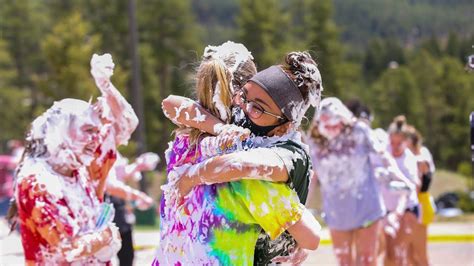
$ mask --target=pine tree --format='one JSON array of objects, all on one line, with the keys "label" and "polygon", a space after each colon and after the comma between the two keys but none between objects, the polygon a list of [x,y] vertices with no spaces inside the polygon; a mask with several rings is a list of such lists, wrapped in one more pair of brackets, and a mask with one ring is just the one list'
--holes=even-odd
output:
[{"label": "pine tree", "polygon": [[[0,117],[2,117],[2,122],[0,138],[0,143],[5,143],[11,139],[23,139],[25,133],[29,122],[28,112],[28,108],[31,103],[31,98],[28,97],[27,91],[21,89],[15,85],[18,78],[13,59],[10,57],[6,41],[0,39]],[[2,149],[4,145],[0,145],[0,152],[5,153],[6,151]]]},{"label": "pine tree", "polygon": [[441,71],[438,84],[442,97],[445,111],[440,118],[440,120],[435,123],[441,126],[439,134],[446,137],[441,139],[439,144],[440,150],[439,157],[444,165],[451,169],[456,170],[462,162],[469,162],[469,135],[468,116],[474,109],[474,98],[470,96],[474,90],[474,78],[471,73],[466,73],[463,69],[463,64],[457,58],[445,56],[439,60]]},{"label": "pine tree", "polygon": [[372,81],[378,78],[380,74],[386,70],[391,62],[393,62],[399,65],[403,64],[406,62],[404,50],[403,49],[397,40],[393,39],[394,38],[382,39],[377,38],[370,41],[366,53],[363,64],[364,73],[369,81]]},{"label": "pine tree", "polygon": [[11,55],[11,59],[16,71],[15,86],[20,89],[28,92],[31,103],[29,106],[29,114],[31,117],[37,108],[39,98],[38,91],[33,80],[36,74],[44,72],[43,56],[40,50],[39,40],[44,36],[49,24],[49,17],[45,16],[45,5],[38,1],[22,0],[13,1],[11,0],[0,0],[0,36],[6,43],[7,52]]},{"label": "pine tree", "polygon": [[282,51],[285,46],[290,33],[286,31],[288,27],[289,16],[281,9],[279,1],[275,0],[262,0],[258,1],[248,0],[239,0],[240,10],[237,19],[239,42],[241,42],[252,52],[258,69],[263,69],[277,63],[280,63],[286,51]]},{"label": "pine tree", "polygon": [[461,43],[457,35],[451,32],[449,35],[446,47],[446,53],[451,56],[462,59],[461,50]]},{"label": "pine tree", "polygon": [[[190,89],[187,85],[188,74],[192,71],[191,64],[199,60],[197,53],[203,50],[200,44],[200,30],[192,13],[190,0],[177,1],[173,0],[155,0],[146,2],[137,1],[138,25],[140,36],[140,53],[143,66],[141,70],[143,81],[143,89],[145,97],[145,118],[148,134],[147,141],[150,149],[162,154],[167,147],[168,140],[173,127],[160,108],[162,100],[171,93],[183,95]],[[163,167],[164,159],[158,167]]]},{"label": "pine tree", "polygon": [[41,43],[42,52],[45,56],[47,68],[47,73],[38,80],[43,93],[47,97],[46,104],[48,105],[54,100],[65,98],[77,98],[87,100],[94,95],[98,95],[98,91],[90,75],[90,59],[95,52],[97,52],[100,42],[100,36],[90,34],[90,25],[84,21],[79,13],[72,13],[71,15],[58,22],[50,34],[46,35]]},{"label": "pine tree", "polygon": [[443,132],[443,126],[441,123],[442,117],[448,112],[448,108],[445,104],[443,98],[443,93],[439,83],[442,70],[438,60],[433,57],[430,53],[425,50],[419,50],[410,61],[408,65],[409,68],[416,80],[416,85],[421,95],[421,100],[418,104],[423,107],[423,112],[422,116],[423,122],[419,129],[425,137],[426,143],[436,160],[440,158],[442,140],[448,136],[444,136],[439,132]]},{"label": "pine tree", "polygon": [[410,123],[414,125],[419,129],[423,121],[421,105],[420,93],[417,87],[416,80],[408,68],[402,67],[393,69],[387,69],[373,85],[371,89],[372,98],[369,101],[374,107],[375,126],[381,127],[385,127],[392,122],[393,118],[397,115],[405,115]]},{"label": "pine tree", "polygon": [[340,70],[342,62],[342,51],[343,47],[339,41],[339,31],[334,23],[332,19],[333,9],[331,0],[302,0],[303,14],[294,14],[294,16],[303,15],[303,22],[302,29],[300,33],[301,39],[305,45],[305,49],[309,49],[312,53],[318,64],[323,80],[323,85],[326,90],[325,95],[342,96],[342,90]]}]

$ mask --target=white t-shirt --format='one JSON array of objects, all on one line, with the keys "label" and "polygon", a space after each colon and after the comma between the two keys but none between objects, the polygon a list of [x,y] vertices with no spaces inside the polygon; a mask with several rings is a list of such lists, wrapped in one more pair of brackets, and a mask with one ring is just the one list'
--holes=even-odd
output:
[{"label": "white t-shirt", "polygon": [[[402,173],[410,180],[415,184],[416,184],[419,178],[418,175],[417,157],[408,149],[405,149],[405,151],[402,155],[398,157],[394,157],[397,164]],[[409,208],[416,206],[418,203],[417,190],[411,191],[408,199],[407,206]]]},{"label": "white t-shirt", "polygon": [[[394,189],[390,187],[390,179],[382,178],[379,181],[380,189],[384,203],[386,207],[387,211],[395,211],[399,202],[401,196],[407,193],[409,195],[406,207],[411,208],[418,204],[418,199],[416,190],[408,191]],[[402,173],[407,179],[412,180],[414,184],[418,178],[417,158],[410,150],[406,149],[402,156],[394,158],[399,168]],[[378,168],[385,169],[380,161],[379,162],[375,161],[375,166],[376,173]],[[382,177],[391,175],[387,172],[383,171],[378,173]],[[391,149],[388,144],[387,149],[391,156]]]},{"label": "white t-shirt", "polygon": [[432,155],[428,149],[424,146],[420,149],[420,154],[416,156],[419,163],[420,162],[427,162],[429,166],[430,172],[433,173],[435,172],[435,166]]}]

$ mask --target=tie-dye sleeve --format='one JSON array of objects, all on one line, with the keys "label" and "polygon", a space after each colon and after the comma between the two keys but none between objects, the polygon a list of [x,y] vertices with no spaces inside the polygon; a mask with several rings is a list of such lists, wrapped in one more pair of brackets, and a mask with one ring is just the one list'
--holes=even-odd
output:
[{"label": "tie-dye sleeve", "polygon": [[250,213],[255,223],[260,225],[273,240],[295,223],[300,220],[305,208],[300,202],[296,192],[288,187],[286,184],[254,180],[241,180],[243,181],[231,183],[234,190]]},{"label": "tie-dye sleeve", "polygon": [[174,142],[170,143],[171,146],[168,152],[167,159],[167,171],[169,172],[173,169],[181,166],[185,164],[194,164],[200,160],[201,158],[200,150],[198,146],[192,147],[190,141],[189,136],[185,135],[178,135],[174,141]]}]

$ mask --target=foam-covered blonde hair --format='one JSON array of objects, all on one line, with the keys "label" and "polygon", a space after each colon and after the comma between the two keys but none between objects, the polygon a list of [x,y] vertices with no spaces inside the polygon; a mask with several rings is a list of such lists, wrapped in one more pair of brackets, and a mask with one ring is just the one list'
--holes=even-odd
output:
[{"label": "foam-covered blonde hair", "polygon": [[[256,68],[251,54],[244,45],[229,41],[219,46],[207,46],[204,51],[203,58],[197,70],[196,77],[196,85],[195,89],[196,99],[199,103],[213,115],[219,118],[225,123],[230,123],[231,117],[232,96],[235,90],[240,89],[256,72]],[[199,129],[188,129],[191,143],[194,144],[202,133]]]}]

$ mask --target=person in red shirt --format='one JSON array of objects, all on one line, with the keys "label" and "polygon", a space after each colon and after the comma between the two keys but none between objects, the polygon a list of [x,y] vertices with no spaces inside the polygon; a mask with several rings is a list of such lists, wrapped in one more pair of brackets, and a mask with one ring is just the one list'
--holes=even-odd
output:
[{"label": "person in red shirt", "polygon": [[[101,56],[94,55],[91,61],[91,73],[102,94],[94,104],[75,99],[64,99],[54,103],[52,107],[34,120],[27,135],[25,155],[18,168],[14,194],[26,265],[107,265],[120,248],[121,244],[118,230],[109,217],[113,217],[113,210],[102,201],[108,173],[116,159],[116,145],[126,144],[131,134],[138,124],[138,120],[132,108],[110,81],[114,66],[110,55],[106,54]],[[110,210],[111,215],[107,215],[108,211],[102,210]]]}]

